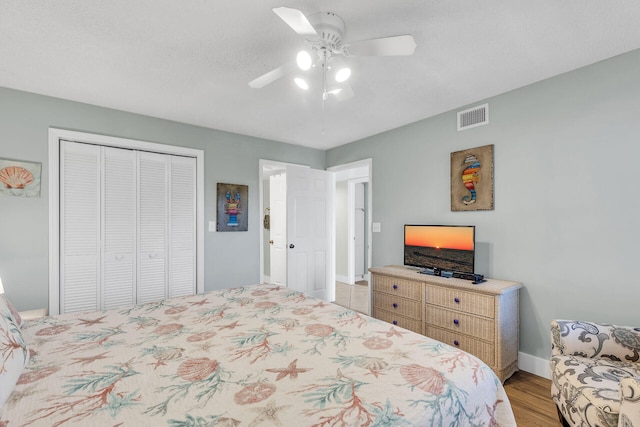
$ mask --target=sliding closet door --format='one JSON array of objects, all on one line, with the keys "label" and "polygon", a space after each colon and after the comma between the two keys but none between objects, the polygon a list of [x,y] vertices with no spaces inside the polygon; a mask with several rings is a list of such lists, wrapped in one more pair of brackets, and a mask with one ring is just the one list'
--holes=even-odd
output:
[{"label": "sliding closet door", "polygon": [[167,296],[167,266],[166,259],[167,255],[168,203],[168,173],[171,157],[166,155],[146,152],[138,152],[138,175],[139,179],[138,198],[138,263],[137,286],[137,302],[142,303],[161,300]]},{"label": "sliding closet door", "polygon": [[61,312],[94,311],[100,308],[99,293],[101,277],[100,266],[101,243],[100,236],[101,215],[100,210],[101,176],[100,147],[61,140],[60,179],[60,234],[61,238],[60,253],[60,285],[60,302]]},{"label": "sliding closet door", "polygon": [[136,190],[137,186],[136,167],[136,151],[109,147],[101,147],[102,151],[102,261],[102,308],[107,309],[123,306],[133,305],[136,301]]},{"label": "sliding closet door", "polygon": [[195,158],[172,156],[170,170],[169,213],[169,281],[169,297],[191,295],[196,293],[196,162]]}]

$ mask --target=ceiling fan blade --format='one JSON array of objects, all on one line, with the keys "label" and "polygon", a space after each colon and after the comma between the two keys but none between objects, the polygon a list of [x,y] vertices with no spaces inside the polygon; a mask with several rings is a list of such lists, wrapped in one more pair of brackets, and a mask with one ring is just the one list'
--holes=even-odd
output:
[{"label": "ceiling fan blade", "polygon": [[303,36],[316,36],[318,35],[315,29],[309,22],[305,15],[300,10],[284,7],[279,7],[272,9],[279,17],[297,33]]},{"label": "ceiling fan blade", "polygon": [[295,62],[290,62],[282,65],[264,74],[249,82],[249,86],[253,88],[261,88],[290,73],[296,68]]},{"label": "ceiling fan blade", "polygon": [[414,52],[417,45],[414,39],[411,35],[402,35],[398,36],[394,36],[353,42],[347,48],[350,55],[373,56],[391,56],[412,55]]}]

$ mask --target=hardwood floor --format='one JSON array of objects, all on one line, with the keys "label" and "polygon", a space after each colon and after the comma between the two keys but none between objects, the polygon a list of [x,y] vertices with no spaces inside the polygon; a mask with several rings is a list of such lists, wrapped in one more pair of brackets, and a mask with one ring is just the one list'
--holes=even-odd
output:
[{"label": "hardwood floor", "polygon": [[519,371],[506,381],[504,386],[510,401],[516,420],[518,427],[561,427],[562,425],[558,419],[556,407],[550,396],[550,380],[535,375],[524,371]]},{"label": "hardwood floor", "polygon": [[[550,396],[550,380],[520,370],[505,382],[504,387],[509,398],[516,420],[518,427],[563,427],[558,419],[556,407]],[[352,309],[368,313],[368,307],[366,287],[349,285],[338,282],[336,286],[336,299],[335,303]]]}]

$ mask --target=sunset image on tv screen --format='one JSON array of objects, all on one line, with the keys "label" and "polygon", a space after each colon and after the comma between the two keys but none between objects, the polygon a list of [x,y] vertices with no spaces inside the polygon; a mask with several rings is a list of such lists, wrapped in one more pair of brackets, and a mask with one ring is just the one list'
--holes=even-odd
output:
[{"label": "sunset image on tv screen", "polygon": [[425,268],[437,268],[445,271],[473,273],[474,265],[474,226],[441,226],[405,225],[404,264]]},{"label": "sunset image on tv screen", "polygon": [[423,226],[407,226],[405,230],[405,244],[413,246],[417,246],[437,248],[443,248],[463,250],[474,250],[474,230],[470,227]]}]

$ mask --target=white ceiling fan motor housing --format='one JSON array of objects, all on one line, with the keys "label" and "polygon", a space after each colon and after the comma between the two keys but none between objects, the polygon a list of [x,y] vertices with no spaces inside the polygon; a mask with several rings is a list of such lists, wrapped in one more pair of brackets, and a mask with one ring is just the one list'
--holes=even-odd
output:
[{"label": "white ceiling fan motor housing", "polygon": [[319,36],[319,41],[322,47],[326,47],[334,53],[341,53],[341,48],[346,28],[344,22],[341,17],[331,12],[319,12],[308,16],[309,22],[315,29]]}]

